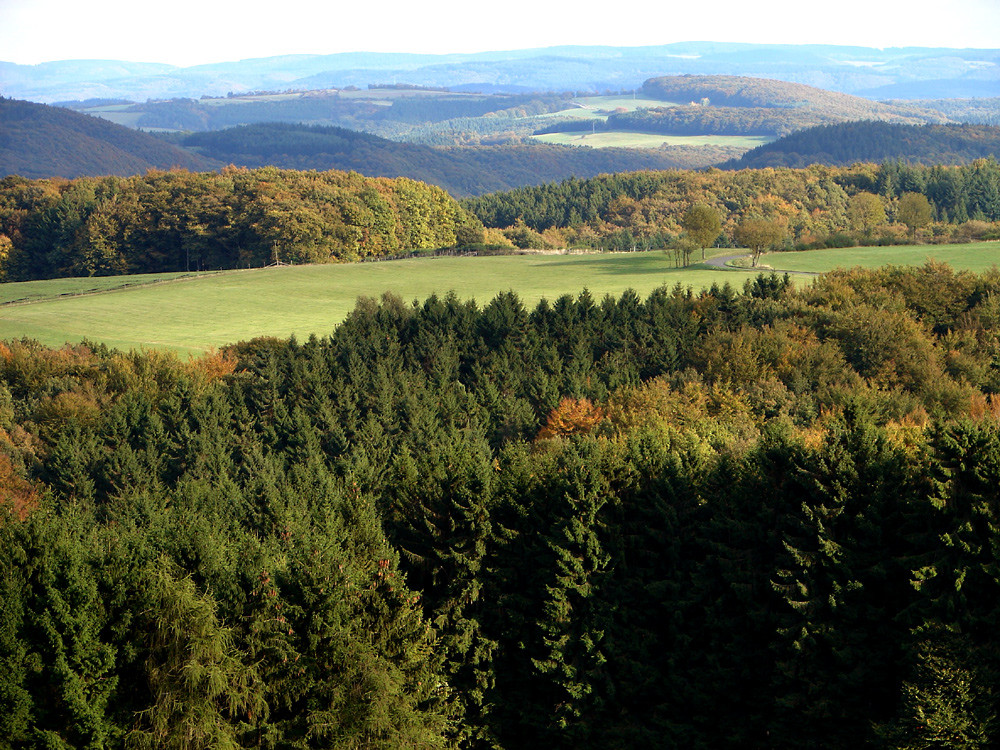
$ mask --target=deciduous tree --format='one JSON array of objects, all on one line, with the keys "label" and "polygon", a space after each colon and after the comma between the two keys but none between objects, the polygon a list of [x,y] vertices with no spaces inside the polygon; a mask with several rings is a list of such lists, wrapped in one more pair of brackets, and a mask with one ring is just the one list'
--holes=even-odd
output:
[{"label": "deciduous tree", "polygon": [[908,227],[913,237],[918,229],[927,225],[932,220],[932,206],[923,194],[910,192],[905,194],[900,198],[897,213],[897,219]]},{"label": "deciduous tree", "polygon": [[695,241],[701,249],[703,260],[705,257],[705,248],[713,243],[718,237],[721,232],[721,222],[718,212],[704,204],[698,203],[689,208],[681,220],[681,224],[691,239]]},{"label": "deciduous tree", "polygon": [[734,233],[734,237],[739,244],[751,250],[752,258],[752,265],[756,267],[763,251],[772,247],[782,240],[785,235],[784,229],[775,221],[756,218],[746,218],[738,225]]}]

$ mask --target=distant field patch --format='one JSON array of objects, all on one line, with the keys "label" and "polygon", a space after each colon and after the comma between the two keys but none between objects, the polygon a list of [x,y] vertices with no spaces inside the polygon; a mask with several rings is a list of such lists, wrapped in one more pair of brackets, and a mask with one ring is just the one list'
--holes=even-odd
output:
[{"label": "distant field patch", "polygon": [[124,107],[129,105],[115,105],[106,107],[83,110],[86,114],[96,116],[122,126],[133,128],[138,128],[139,121],[143,114],[142,112],[131,112],[121,111]]},{"label": "distant field patch", "polygon": [[640,96],[616,95],[618,96],[599,96],[574,98],[573,102],[589,107],[602,110],[611,110],[622,108],[631,111],[642,108],[676,106],[672,103]]},{"label": "distant field patch", "polygon": [[277,93],[275,94],[261,94],[241,96],[225,97],[215,97],[205,98],[198,100],[204,105],[214,107],[247,104],[254,104],[266,102],[275,102],[293,100],[303,97],[301,93]]},{"label": "distant field patch", "polygon": [[575,107],[543,114],[533,115],[524,119],[537,120],[543,123],[547,120],[598,120],[602,122],[606,120],[606,116],[594,109]]},{"label": "distant field patch", "polygon": [[572,99],[573,106],[554,112],[533,116],[532,119],[544,120],[549,119],[558,119],[605,120],[610,112],[622,109],[630,111],[655,107],[674,106],[673,104],[643,97],[617,96],[595,96],[593,97],[581,97]]},{"label": "distant field patch", "polygon": [[621,147],[636,148],[657,148],[664,145],[671,146],[724,146],[749,149],[771,142],[773,138],[766,136],[728,136],[718,135],[676,136],[626,131],[607,131],[594,133],[580,132],[554,133],[532,136],[533,139],[541,142],[561,145],[584,146],[595,148]]},{"label": "distant field patch", "polygon": [[869,247],[774,253],[762,256],[760,263],[784,270],[797,271],[827,272],[836,268],[865,267],[878,267],[888,265],[921,265],[931,260],[947,263],[954,268],[982,272],[1000,265],[1000,242],[982,242],[956,245],[940,245]]}]

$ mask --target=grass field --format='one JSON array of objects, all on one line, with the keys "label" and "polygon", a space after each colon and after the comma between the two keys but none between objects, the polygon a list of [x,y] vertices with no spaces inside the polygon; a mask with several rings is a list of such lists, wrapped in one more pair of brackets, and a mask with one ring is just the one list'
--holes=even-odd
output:
[{"label": "grass field", "polygon": [[773,138],[766,136],[728,136],[720,135],[676,136],[626,131],[606,131],[597,133],[579,132],[554,133],[532,136],[532,139],[542,142],[561,145],[584,146],[595,148],[621,147],[634,148],[657,148],[664,145],[675,146],[729,146],[750,149],[771,142]]},{"label": "grass field", "polygon": [[[529,306],[543,297],[553,299],[564,293],[576,294],[586,286],[597,299],[634,287],[643,296],[659,286],[680,283],[698,288],[728,281],[738,287],[755,274],[703,268],[677,269],[663,252],[612,254],[430,258],[374,263],[288,267],[231,272],[137,287],[111,288],[115,281],[107,278],[108,292],[75,297],[64,296],[94,280],[66,279],[31,283],[36,303],[0,306],[0,339],[28,336],[51,346],[87,338],[120,348],[150,347],[195,352],[260,335],[307,337],[311,333],[326,335],[352,310],[359,295],[379,296],[388,289],[408,301],[454,290],[463,299],[473,298],[483,305],[501,291],[514,289]],[[23,289],[12,293],[7,288],[25,285],[0,285],[0,300],[25,297]],[[144,277],[119,277],[119,281],[135,281]],[[45,284],[49,285],[49,299],[43,299]]]},{"label": "grass field", "polygon": [[128,287],[141,286],[186,278],[194,278],[204,274],[178,272],[174,273],[148,274],[131,276],[88,277],[0,284],[0,306],[15,303],[31,302],[58,297],[98,293]]},{"label": "grass field", "polygon": [[604,110],[613,110],[619,108],[624,108],[631,111],[636,109],[671,106],[676,106],[672,103],[645,97],[641,95],[632,96],[628,95],[613,95],[609,96],[574,97],[574,102],[587,107]]},{"label": "grass field", "polygon": [[644,97],[616,96],[596,96],[592,97],[577,97],[572,100],[575,105],[566,109],[541,115],[536,115],[532,118],[542,120],[549,118],[554,119],[606,119],[607,113],[619,109],[625,109],[629,111],[646,108],[669,106],[675,106],[669,103]]},{"label": "grass field", "polygon": [[[308,337],[327,334],[350,312],[359,296],[378,296],[389,290],[409,301],[453,290],[461,298],[486,303],[500,291],[515,290],[527,305],[588,288],[596,299],[632,288],[644,296],[658,286],[680,284],[698,289],[728,282],[739,289],[755,272],[712,269],[699,265],[677,270],[663,252],[646,253],[427,258],[376,263],[287,267],[200,275],[161,275],[148,284],[150,277],[123,277],[100,279],[68,279],[0,285],[0,301],[33,299],[29,303],[0,305],[0,340],[27,336],[53,346],[86,338],[124,349],[146,347],[194,353],[260,335]],[[835,250],[774,254],[764,260],[779,269],[822,271],[839,266],[924,263],[929,256],[957,267],[983,271],[1000,262],[1000,243],[980,243],[975,245]],[[799,276],[795,283],[808,284],[809,277]]]},{"label": "grass field", "polygon": [[82,111],[88,114],[102,118],[117,124],[132,128],[137,128],[142,114],[141,112],[132,112],[122,111],[133,105],[107,105],[102,107],[90,108]]},{"label": "grass field", "polygon": [[930,260],[947,263],[954,268],[981,272],[1000,265],[1000,242],[981,242],[956,245],[872,247],[865,248],[829,249],[799,252],[770,253],[762,256],[760,262],[781,270],[824,272],[840,267],[875,267],[887,265],[920,265]]}]

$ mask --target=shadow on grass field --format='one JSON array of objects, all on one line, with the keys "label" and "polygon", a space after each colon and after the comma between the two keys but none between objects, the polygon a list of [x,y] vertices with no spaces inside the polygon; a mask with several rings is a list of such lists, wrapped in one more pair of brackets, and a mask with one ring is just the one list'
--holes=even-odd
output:
[{"label": "shadow on grass field", "polygon": [[655,274],[660,275],[671,272],[685,272],[691,270],[674,268],[672,259],[661,251],[646,251],[648,252],[592,254],[584,255],[548,256],[548,259],[539,263],[540,268],[571,268],[577,270],[585,269],[596,274],[619,275],[634,275]]}]

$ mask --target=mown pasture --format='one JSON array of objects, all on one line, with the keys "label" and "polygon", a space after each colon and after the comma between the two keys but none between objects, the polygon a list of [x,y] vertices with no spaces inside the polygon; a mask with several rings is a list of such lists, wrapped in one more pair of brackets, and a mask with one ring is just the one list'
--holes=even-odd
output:
[{"label": "mown pasture", "polygon": [[[659,286],[680,284],[700,288],[727,281],[738,287],[755,274],[697,267],[677,269],[668,255],[656,251],[635,253],[423,258],[373,263],[297,266],[220,273],[136,287],[108,288],[107,293],[65,297],[81,287],[81,279],[64,279],[32,283],[33,303],[0,306],[0,339],[28,336],[51,346],[88,339],[121,348],[154,347],[193,353],[256,336],[325,335],[353,309],[359,296],[377,297],[388,290],[408,301],[455,292],[460,298],[485,303],[502,291],[515,290],[528,305],[565,294],[576,294],[586,287],[596,299],[632,288],[644,295]],[[0,300],[23,299],[23,284],[0,285]],[[117,277],[122,284],[143,278]],[[50,292],[43,300],[45,284]]]},{"label": "mown pasture", "polygon": [[143,286],[186,278],[192,278],[204,274],[176,272],[125,276],[109,276],[81,277],[0,284],[0,305],[5,305],[32,302],[62,297],[93,294],[137,286]]},{"label": "mown pasture", "polygon": [[887,265],[921,265],[929,261],[945,262],[954,268],[982,272],[1000,265],[1000,242],[978,242],[969,244],[943,245],[865,247],[774,253],[764,255],[759,262],[779,269],[791,271],[826,272],[839,267],[877,267]]},{"label": "mown pasture", "polygon": [[[88,339],[124,349],[144,347],[196,353],[255,336],[325,335],[344,319],[360,296],[377,297],[388,291],[408,301],[449,293],[484,304],[501,291],[514,290],[527,305],[588,289],[596,300],[634,288],[643,297],[658,286],[679,284],[697,289],[728,282],[739,289],[756,271],[712,269],[700,264],[678,270],[669,256],[657,251],[633,253],[426,258],[370,263],[284,267],[199,275],[182,274],[143,284],[149,277],[121,277],[101,279],[69,279],[0,285],[0,315],[0,340],[26,336],[54,346]],[[784,270],[824,271],[837,266],[900,264],[923,264],[929,257],[978,272],[1000,262],[1000,244],[981,243],[974,245],[836,250],[773,254],[765,262]],[[809,276],[796,276],[796,284],[810,283]],[[31,302],[10,304],[30,297]]]}]

